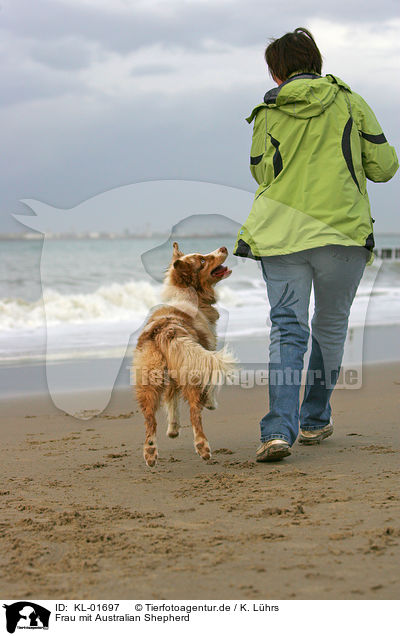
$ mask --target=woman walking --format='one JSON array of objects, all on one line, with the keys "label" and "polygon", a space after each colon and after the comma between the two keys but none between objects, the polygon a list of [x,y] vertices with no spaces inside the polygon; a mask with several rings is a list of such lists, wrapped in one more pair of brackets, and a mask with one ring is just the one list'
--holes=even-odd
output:
[{"label": "woman walking", "polygon": [[[269,412],[260,420],[261,444],[256,453],[256,461],[275,461],[287,456],[300,431],[300,443],[318,443],[333,433],[330,398],[339,374],[351,305],[367,262],[372,262],[373,230],[366,181],[385,182],[392,178],[399,165],[394,148],[389,145],[373,112],[363,99],[338,77],[331,75],[321,76],[322,60],[320,52],[310,32],[302,27],[270,43],[265,52],[268,69],[277,86],[265,94],[263,102],[254,108],[247,121],[254,124],[250,163],[251,173],[259,185],[249,217],[239,232],[234,251],[234,255],[260,260],[271,308],[271,329],[269,375]],[[300,379],[310,334],[308,310],[312,286],[314,290],[315,309],[311,324],[312,348],[308,367],[303,403],[299,405]]]}]

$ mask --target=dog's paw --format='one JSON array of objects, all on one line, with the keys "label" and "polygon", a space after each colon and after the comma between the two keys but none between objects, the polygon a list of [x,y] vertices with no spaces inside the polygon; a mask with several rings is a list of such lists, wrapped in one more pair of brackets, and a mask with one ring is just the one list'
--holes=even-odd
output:
[{"label": "dog's paw", "polygon": [[179,431],[180,427],[179,424],[175,423],[171,423],[168,427],[167,432],[167,436],[171,438],[175,438],[179,436]]},{"label": "dog's paw", "polygon": [[207,440],[202,440],[202,441],[195,443],[195,447],[196,451],[200,456],[201,458],[205,460],[209,460],[211,457],[211,450]]},{"label": "dog's paw", "polygon": [[158,458],[158,452],[156,446],[145,446],[143,456],[147,466],[151,467],[151,468],[155,466]]},{"label": "dog's paw", "polygon": [[216,410],[217,406],[218,406],[217,403],[208,403],[203,406],[209,410]]}]

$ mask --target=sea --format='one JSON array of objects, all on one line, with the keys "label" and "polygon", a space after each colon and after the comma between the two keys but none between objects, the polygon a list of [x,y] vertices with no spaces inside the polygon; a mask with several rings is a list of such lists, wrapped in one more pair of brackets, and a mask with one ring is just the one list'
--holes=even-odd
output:
[{"label": "sea", "polygon": [[[139,331],[151,309],[159,304],[163,276],[171,257],[171,238],[145,237],[39,240],[0,240],[0,364],[24,364],[30,361],[48,360],[59,361],[77,358],[117,358],[125,355],[128,348],[134,347]],[[196,252],[207,253],[225,244],[231,254],[226,264],[233,270],[230,278],[218,284],[221,319],[219,327],[220,341],[241,341],[243,347],[248,339],[263,338],[269,329],[269,308],[265,286],[258,263],[232,256],[234,236],[194,237],[179,237],[180,248],[186,253]],[[377,259],[366,269],[352,308],[349,324],[350,328],[376,326],[389,328],[400,324],[400,259]],[[400,234],[377,234],[376,248],[400,248]],[[310,317],[313,303],[311,298]]]}]

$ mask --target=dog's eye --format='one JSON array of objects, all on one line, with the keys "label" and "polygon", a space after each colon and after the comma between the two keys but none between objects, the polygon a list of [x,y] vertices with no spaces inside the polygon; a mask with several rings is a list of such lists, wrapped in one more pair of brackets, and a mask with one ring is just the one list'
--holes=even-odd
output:
[{"label": "dog's eye", "polygon": [[202,258],[200,260],[200,264],[203,265],[204,265],[206,261],[204,260],[206,259]]}]

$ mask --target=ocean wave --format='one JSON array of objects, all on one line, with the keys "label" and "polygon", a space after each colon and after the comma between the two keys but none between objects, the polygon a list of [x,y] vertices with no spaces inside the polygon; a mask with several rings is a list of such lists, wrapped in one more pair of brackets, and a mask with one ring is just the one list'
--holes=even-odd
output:
[{"label": "ocean wave", "polygon": [[[44,289],[43,297],[31,302],[18,298],[7,298],[0,300],[0,330],[33,329],[41,327],[45,324],[52,326],[62,324],[108,323],[113,322],[126,321],[140,317],[144,318],[151,308],[161,303],[161,286],[156,286],[146,281],[132,281],[122,284],[118,283],[102,286],[92,293],[80,293],[64,294],[53,289]],[[243,302],[237,292],[226,286],[219,292],[219,302],[226,307],[240,306]]]},{"label": "ocean wave", "polygon": [[107,286],[102,286],[92,293],[63,294],[53,289],[44,289],[43,298],[30,302],[20,299],[1,299],[0,304],[0,329],[4,330],[15,329],[22,329],[42,327],[45,323],[49,326],[66,323],[72,324],[115,322],[128,320],[134,316],[145,316],[151,307],[157,305],[160,301],[160,289],[145,281],[132,281],[124,284],[114,283]]},{"label": "ocean wave", "polygon": [[[20,298],[0,298],[0,331],[19,330],[27,331],[41,327],[67,324],[84,325],[119,322],[144,319],[151,308],[161,303],[161,285],[156,285],[147,281],[140,280],[104,285],[90,293],[65,293],[49,288],[45,288],[42,297],[35,301],[27,301]],[[246,284],[238,289],[225,284],[218,287],[218,304],[240,317],[247,329],[250,317],[246,314],[250,311],[252,315],[260,311],[264,313],[268,311],[265,285],[258,287]],[[362,285],[358,290],[353,308],[357,312],[357,307],[362,308],[370,297],[372,304],[377,296],[373,306],[382,313],[383,322],[392,317],[394,312],[400,311],[400,287],[379,286],[371,290]],[[386,315],[389,302],[391,306],[390,317]],[[376,303],[382,303],[380,308]]]}]

